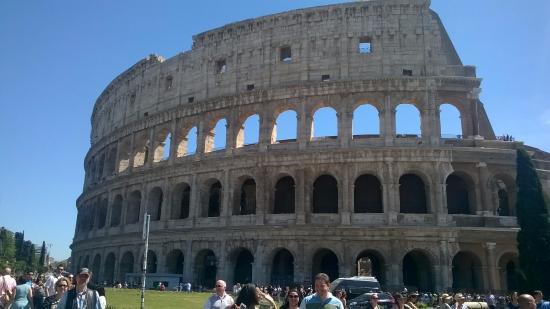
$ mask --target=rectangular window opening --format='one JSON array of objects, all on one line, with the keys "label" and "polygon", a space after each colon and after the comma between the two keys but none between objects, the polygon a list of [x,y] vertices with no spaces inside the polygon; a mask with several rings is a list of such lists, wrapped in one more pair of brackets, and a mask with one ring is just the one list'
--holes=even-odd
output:
[{"label": "rectangular window opening", "polygon": [[292,58],[291,47],[289,46],[285,46],[280,48],[280,61],[283,62],[288,63],[292,62]]},{"label": "rectangular window opening", "polygon": [[246,86],[247,91],[251,91],[254,90],[255,86],[254,84],[247,84],[247,88]]},{"label": "rectangular window opening", "polygon": [[361,38],[359,44],[359,52],[362,54],[369,54],[372,52],[371,39],[369,38]]},{"label": "rectangular window opening", "polygon": [[405,76],[412,76],[413,74],[413,70],[409,69],[403,69],[402,75]]},{"label": "rectangular window opening", "polygon": [[188,103],[193,103],[194,101],[194,97],[188,97]]},{"label": "rectangular window opening", "polygon": [[322,81],[330,81],[330,75],[328,74],[324,74],[326,75],[322,75]]},{"label": "rectangular window opening", "polygon": [[217,74],[221,74],[225,73],[227,68],[226,61],[225,59],[221,59],[216,62],[216,72]]}]

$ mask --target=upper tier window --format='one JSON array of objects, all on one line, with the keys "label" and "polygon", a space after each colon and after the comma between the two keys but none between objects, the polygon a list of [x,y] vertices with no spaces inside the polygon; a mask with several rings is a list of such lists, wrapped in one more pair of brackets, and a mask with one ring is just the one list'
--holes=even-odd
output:
[{"label": "upper tier window", "polygon": [[216,72],[217,74],[221,74],[225,73],[227,68],[226,61],[225,59],[221,59],[216,62]]},{"label": "upper tier window", "polygon": [[368,54],[372,52],[371,45],[371,39],[369,38],[361,38],[359,44],[359,52],[362,54]]},{"label": "upper tier window", "polygon": [[292,62],[292,56],[291,47],[289,46],[285,46],[280,48],[280,61],[283,62],[288,63]]}]

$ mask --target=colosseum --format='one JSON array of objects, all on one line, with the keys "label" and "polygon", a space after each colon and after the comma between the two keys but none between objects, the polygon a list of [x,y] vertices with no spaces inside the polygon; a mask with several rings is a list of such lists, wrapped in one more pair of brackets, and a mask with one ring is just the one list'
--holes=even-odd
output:
[{"label": "colosseum", "polygon": [[[152,281],[191,282],[196,286],[212,288],[216,277],[229,282],[272,284],[310,283],[312,275],[323,270],[332,278],[356,275],[358,271],[376,276],[386,289],[406,286],[424,291],[459,289],[502,291],[515,288],[517,260],[515,206],[516,148],[525,146],[520,142],[497,139],[479,97],[481,81],[474,66],[463,65],[438,15],[430,9],[430,0],[372,0],[301,9],[233,23],[193,36],[193,48],[167,59],[154,54],[140,61],[115,78],[98,97],[92,113],[91,146],[84,161],[86,175],[83,191],[76,203],[78,214],[71,258],[73,269],[88,265],[99,282],[132,281],[139,276],[145,248],[141,232],[146,213],[151,216],[147,269]],[[440,113],[444,104],[459,113],[460,133],[450,136],[441,133]],[[550,154],[529,147],[546,192],[550,192]],[[333,116],[335,131],[335,136],[318,136],[313,129],[320,110]],[[417,111],[418,133],[399,132],[401,106]],[[375,130],[356,134],[354,129],[368,118]]]}]

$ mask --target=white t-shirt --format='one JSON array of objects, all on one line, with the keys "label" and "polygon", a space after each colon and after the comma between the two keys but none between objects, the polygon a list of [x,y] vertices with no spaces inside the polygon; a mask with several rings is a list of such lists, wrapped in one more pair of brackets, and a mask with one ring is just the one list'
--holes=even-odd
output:
[{"label": "white t-shirt", "polygon": [[56,293],[55,285],[58,279],[59,278],[55,277],[53,274],[49,276],[48,277],[44,285],[46,297],[53,295],[57,294]]}]

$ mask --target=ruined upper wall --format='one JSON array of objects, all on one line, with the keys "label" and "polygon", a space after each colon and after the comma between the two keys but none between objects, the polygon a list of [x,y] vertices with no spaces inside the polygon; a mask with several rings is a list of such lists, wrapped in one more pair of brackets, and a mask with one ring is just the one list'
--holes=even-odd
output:
[{"label": "ruined upper wall", "polygon": [[[317,7],[291,11],[234,23],[193,36],[193,49],[165,60],[158,56],[151,56],[141,61],[119,76],[109,85],[97,100],[92,117],[92,144],[116,129],[147,116],[183,104],[199,104],[209,98],[232,95],[250,90],[282,87],[304,83],[317,83],[323,80],[338,81],[395,78],[410,74],[414,77],[433,76],[476,77],[474,68],[463,66],[438,16],[429,9],[430,0],[376,0]],[[367,53],[360,52],[360,42],[370,42],[371,51]],[[291,59],[282,59],[283,48],[290,48]]]}]

